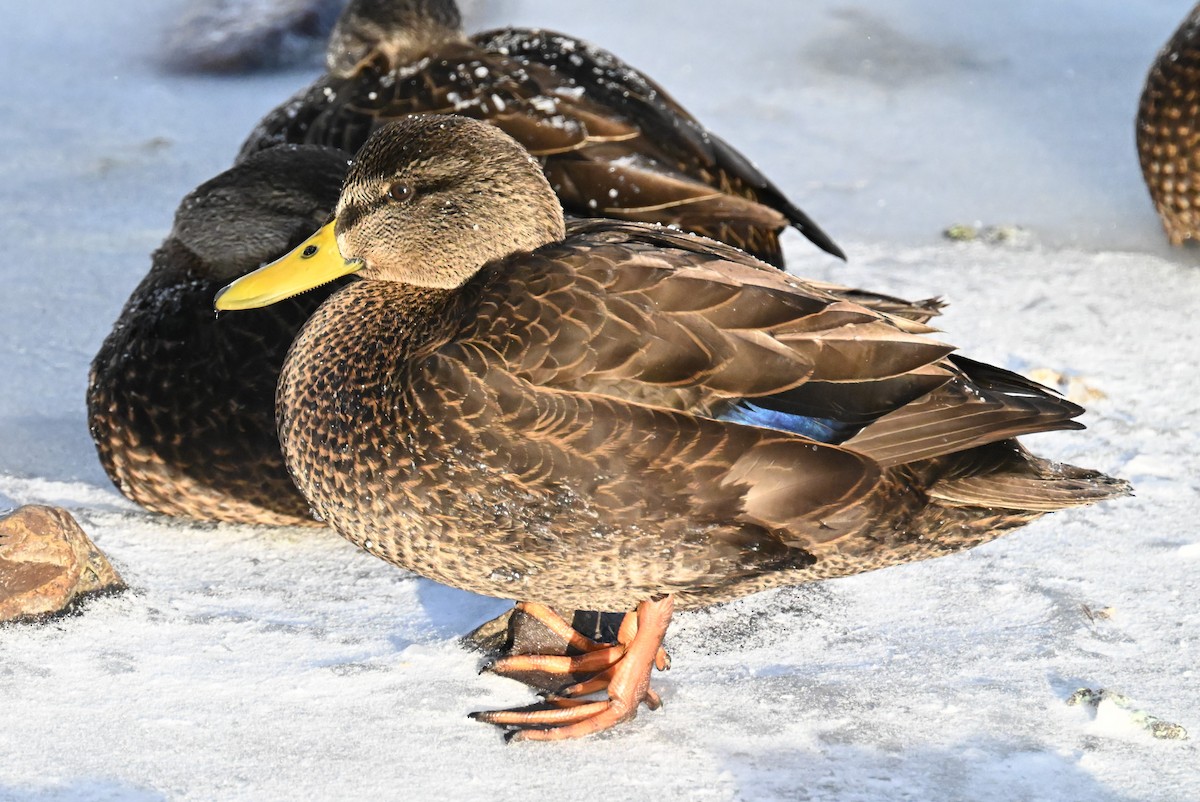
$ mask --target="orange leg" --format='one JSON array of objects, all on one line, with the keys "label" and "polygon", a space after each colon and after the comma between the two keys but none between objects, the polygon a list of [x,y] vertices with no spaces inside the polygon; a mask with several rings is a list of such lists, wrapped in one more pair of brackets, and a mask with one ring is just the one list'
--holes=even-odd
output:
[{"label": "orange leg", "polygon": [[606,669],[620,658],[623,648],[609,644],[596,642],[582,635],[552,609],[542,604],[523,602],[517,604],[517,609],[540,623],[581,655],[567,656],[536,654],[513,655],[499,659],[485,667],[486,671],[510,678],[521,679],[519,675],[536,672],[542,674],[569,676],[582,673],[594,673]]},{"label": "orange leg", "polygon": [[[591,668],[601,655],[610,656],[609,649],[620,649],[620,654],[594,679],[568,688],[565,696],[550,697],[543,706],[471,714],[476,720],[517,728],[510,738],[514,740],[558,740],[585,736],[608,729],[635,716],[638,707],[643,701],[655,710],[662,701],[650,688],[650,676],[654,666],[667,664],[662,643],[673,613],[673,597],[667,596],[662,599],[640,603],[636,615],[631,613],[621,627],[621,645],[566,660],[576,662],[592,657]],[[598,691],[607,690],[608,700],[590,702],[569,697]],[[545,663],[538,662],[538,670],[545,670]]]},{"label": "orange leg", "polygon": [[[566,700],[576,700],[580,697],[607,690],[612,679],[615,669],[609,668],[588,680],[566,687],[553,694],[545,694],[545,699],[549,702],[555,703]],[[647,688],[644,703],[652,710],[657,710],[662,706],[661,697],[651,688]]]},{"label": "orange leg", "polygon": [[609,667],[619,660],[624,652],[624,646],[608,646],[580,655],[516,655],[499,659],[487,667],[488,671],[504,676],[516,673],[533,671],[566,675],[599,672]]},{"label": "orange leg", "polygon": [[535,619],[577,651],[584,652],[594,651],[610,645],[598,643],[576,631],[571,625],[550,607],[540,604],[528,602],[518,602],[516,608],[525,614]]},{"label": "orange leg", "polygon": [[[618,633],[618,643],[627,646],[632,643],[637,633],[639,616],[635,614],[627,614],[624,618]],[[670,667],[670,657],[661,644],[655,654],[654,665],[660,671],[667,671]]]},{"label": "orange leg", "polygon": [[[601,672],[615,664],[636,636],[638,615],[633,612],[625,615],[618,633],[618,646],[594,641],[579,633],[564,619],[548,606],[520,601],[516,608],[527,615],[533,617],[582,655],[576,656],[538,655],[514,655],[498,659],[483,670],[513,679],[520,674],[533,672],[567,675]],[[670,669],[670,657],[660,646],[655,657],[655,665],[661,672]],[[575,690],[576,685],[559,692],[561,696],[582,695],[604,689],[604,685],[585,691]]]}]

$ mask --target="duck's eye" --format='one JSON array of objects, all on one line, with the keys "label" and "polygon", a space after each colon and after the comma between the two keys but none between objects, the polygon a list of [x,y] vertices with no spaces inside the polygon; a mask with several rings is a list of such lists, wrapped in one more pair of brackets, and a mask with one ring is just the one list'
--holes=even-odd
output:
[{"label": "duck's eye", "polygon": [[388,190],[387,194],[390,199],[397,202],[404,202],[410,200],[414,193],[410,185],[398,182],[391,185]]}]

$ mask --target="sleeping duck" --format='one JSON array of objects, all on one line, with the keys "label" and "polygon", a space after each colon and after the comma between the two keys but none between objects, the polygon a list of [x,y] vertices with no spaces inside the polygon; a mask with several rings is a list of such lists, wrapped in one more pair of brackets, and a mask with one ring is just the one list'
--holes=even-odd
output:
[{"label": "sleeping duck", "polygon": [[[283,366],[277,404],[283,456],[303,495],[330,526],[371,554],[436,581],[473,592],[512,599],[575,645],[579,656],[507,656],[493,668],[503,674],[550,670],[565,678],[561,692],[530,708],[475,714],[522,739],[567,739],[605,730],[660,700],[650,687],[651,669],[667,665],[661,643],[674,611],[718,603],[766,589],[861,572],[974,547],[1052,511],[1125,494],[1125,482],[1035,457],[1013,438],[1027,433],[1077,428],[1082,408],[1013,373],[957,355],[925,325],[860,306],[718,242],[658,227],[597,219],[566,229],[562,209],[537,160],[497,127],[455,116],[414,116],[382,126],[369,137],[352,165],[332,220],[289,255],[229,285],[215,299],[220,311],[266,306],[352,273],[361,278],[334,293],[303,327]],[[591,643],[557,618],[554,608],[627,612],[616,645]]]},{"label": "sleeping duck", "polygon": [[133,292],[92,363],[87,392],[89,425],[101,461],[110,478],[126,497],[153,511],[198,519],[281,525],[315,525],[308,505],[289,478],[281,456],[274,421],[274,395],[281,365],[295,334],[332,288],[295,298],[253,315],[213,316],[211,295],[230,280],[288,251],[325,220],[336,203],[348,163],[347,155],[331,148],[290,145],[263,151],[197,188],[181,201],[170,236],[154,254],[151,270]]},{"label": "sleeping duck", "polygon": [[415,113],[453,113],[487,121],[507,132],[537,157],[566,211],[571,215],[663,223],[725,241],[781,267],[780,233],[791,225],[821,249],[844,259],[841,249],[744,156],[704,127],[650,79],[606,51],[569,36],[540,30],[504,29],[466,36],[454,0],[352,0],[335,26],[327,53],[328,73],[266,116],[242,148],[242,157],[283,141],[332,145],[354,153],[372,131],[389,121]]}]

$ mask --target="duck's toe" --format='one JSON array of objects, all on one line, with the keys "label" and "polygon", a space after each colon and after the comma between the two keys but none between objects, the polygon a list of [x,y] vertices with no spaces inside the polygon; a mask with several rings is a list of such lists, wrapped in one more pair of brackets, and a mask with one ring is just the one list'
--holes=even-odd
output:
[{"label": "duck's toe", "polygon": [[[527,655],[505,658],[494,665],[493,670],[506,676],[514,672],[538,671],[568,675],[597,672],[592,678],[572,685],[534,705],[504,710],[471,713],[473,719],[515,729],[507,735],[509,740],[559,740],[581,737],[603,731],[634,717],[640,704],[644,703],[653,710],[662,706],[661,697],[650,688],[650,675],[655,667],[670,664],[661,646],[673,611],[673,599],[669,596],[659,600],[644,602],[640,605],[634,623],[622,627],[621,643],[575,656],[547,655]],[[596,701],[578,698],[602,691],[607,692],[608,699]]]}]

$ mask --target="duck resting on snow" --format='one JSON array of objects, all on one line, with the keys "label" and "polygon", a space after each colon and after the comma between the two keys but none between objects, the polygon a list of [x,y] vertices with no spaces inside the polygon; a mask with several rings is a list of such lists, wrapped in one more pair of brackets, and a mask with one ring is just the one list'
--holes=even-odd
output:
[{"label": "duck resting on snow", "polygon": [[511,135],[538,159],[566,211],[572,215],[664,223],[725,241],[780,267],[784,263],[778,235],[793,226],[818,247],[844,259],[841,249],[742,154],[705,128],[657,84],[610,53],[575,38],[549,31],[508,28],[466,36],[455,0],[352,0],[336,23],[327,51],[328,73],[267,115],[242,147],[242,157],[280,142],[327,144],[354,154],[373,130],[390,121],[415,113],[459,114],[490,122]]},{"label": "duck resting on snow", "polygon": [[134,290],[91,364],[87,392],[89,427],[103,468],[122,494],[151,511],[197,519],[273,525],[315,525],[306,500],[297,492],[284,464],[275,427],[275,391],[285,355],[296,333],[333,287],[294,298],[253,315],[214,316],[211,296],[232,279],[286,253],[330,217],[349,163],[348,155],[332,148],[288,145],[261,152],[198,187],[181,201],[170,235],[153,255],[151,269]]},{"label": "duck resting on snow", "polygon": [[[351,168],[332,220],[289,255],[229,285],[215,299],[221,311],[265,306],[352,272],[360,277],[324,302],[298,336],[283,368],[278,396],[279,433],[288,468],[315,511],[343,536],[386,561],[454,587],[517,601],[584,652],[578,656],[518,656],[501,659],[493,670],[511,675],[530,670],[594,674],[531,708],[475,714],[523,739],[561,739],[596,733],[634,716],[640,703],[657,706],[650,670],[666,665],[662,642],[674,610],[718,603],[770,588],[851,574],[971,548],[1054,510],[1126,494],[1124,481],[1034,457],[1013,438],[1026,433],[1077,427],[1082,408],[1013,373],[957,355],[925,325],[857,305],[717,242],[657,227],[596,219],[565,230],[562,209],[535,159],[496,127],[453,116],[413,116],[372,133]],[[593,644],[575,633],[550,608],[627,612],[618,645]]]}]

